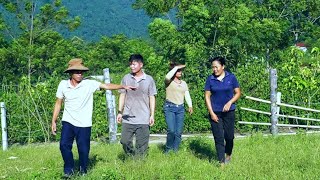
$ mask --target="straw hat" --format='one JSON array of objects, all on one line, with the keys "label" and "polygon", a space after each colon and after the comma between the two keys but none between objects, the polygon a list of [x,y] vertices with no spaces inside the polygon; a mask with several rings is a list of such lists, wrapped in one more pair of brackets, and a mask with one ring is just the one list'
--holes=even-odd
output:
[{"label": "straw hat", "polygon": [[68,64],[68,68],[63,72],[67,73],[73,70],[89,71],[89,68],[85,67],[83,64],[82,59],[78,58],[74,58],[76,59],[71,59]]}]

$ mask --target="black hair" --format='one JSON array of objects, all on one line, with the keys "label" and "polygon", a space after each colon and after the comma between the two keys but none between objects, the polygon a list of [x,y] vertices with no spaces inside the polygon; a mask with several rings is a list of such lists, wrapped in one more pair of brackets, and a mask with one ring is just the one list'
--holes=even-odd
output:
[{"label": "black hair", "polygon": [[144,60],[142,55],[138,54],[134,54],[130,55],[129,59],[129,63],[132,63],[134,61],[144,63]]},{"label": "black hair", "polygon": [[223,66],[224,66],[226,62],[226,59],[224,57],[218,56],[216,57],[210,58],[209,61],[211,64],[213,61],[217,61]]},{"label": "black hair", "polygon": [[171,61],[169,65],[169,69],[172,70],[175,66],[182,65],[181,63],[175,61]]}]

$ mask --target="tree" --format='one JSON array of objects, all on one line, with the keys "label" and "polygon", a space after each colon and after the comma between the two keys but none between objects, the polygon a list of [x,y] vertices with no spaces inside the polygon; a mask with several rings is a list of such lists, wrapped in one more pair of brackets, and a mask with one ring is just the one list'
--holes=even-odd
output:
[{"label": "tree", "polygon": [[[13,66],[8,68],[17,69],[19,73],[15,74],[19,76],[24,73],[27,74],[29,82],[31,83],[31,75],[35,74],[39,75],[42,72],[46,70],[46,68],[40,68],[46,65],[45,61],[48,59],[42,59],[46,56],[41,51],[45,51],[50,49],[42,47],[51,42],[46,42],[42,43],[43,37],[47,37],[56,30],[62,26],[66,26],[71,30],[77,28],[80,24],[80,18],[77,17],[73,18],[69,18],[67,9],[62,6],[61,0],[55,0],[50,4],[45,4],[43,5],[37,1],[33,0],[2,0],[0,3],[6,10],[8,12],[13,14],[17,22],[17,27],[8,25],[4,27],[6,30],[8,36],[12,38],[12,47],[7,49],[8,53],[7,60],[12,62],[16,61],[20,62],[16,64],[22,65],[22,67],[17,67]],[[57,40],[60,38],[56,36]]]},{"label": "tree", "polygon": [[167,15],[170,10],[176,6],[177,2],[177,0],[155,0],[157,1],[151,0],[136,0],[134,4],[133,2],[133,8],[136,9],[144,9],[149,16],[152,17],[158,17],[160,16]]},{"label": "tree", "polygon": [[[279,1],[275,0],[269,1],[247,1],[243,0],[239,1],[213,0],[196,0],[192,1],[184,0],[173,0],[166,3],[162,1],[150,0],[137,0],[134,7],[143,9],[151,16],[162,15],[167,13],[173,9],[177,9],[176,17],[182,21],[176,28],[175,36],[179,37],[181,45],[185,47],[186,57],[188,58],[190,47],[197,47],[196,54],[208,54],[201,58],[206,59],[210,55],[214,56],[219,55],[226,56],[231,61],[229,65],[235,67],[240,63],[245,63],[247,58],[252,56],[261,57],[269,60],[271,64],[278,61],[278,50],[282,50],[292,45],[297,41],[307,41],[313,44],[319,37],[319,29],[320,7],[319,2],[315,0],[311,1],[306,0],[300,1]],[[153,39],[162,44],[162,48],[167,44],[176,44],[176,40],[171,38],[164,43],[159,37],[167,37],[167,29],[162,30],[150,27],[149,31]],[[149,26],[157,27],[156,23],[162,23],[158,20],[154,20]],[[166,54],[171,53],[163,52]]]}]

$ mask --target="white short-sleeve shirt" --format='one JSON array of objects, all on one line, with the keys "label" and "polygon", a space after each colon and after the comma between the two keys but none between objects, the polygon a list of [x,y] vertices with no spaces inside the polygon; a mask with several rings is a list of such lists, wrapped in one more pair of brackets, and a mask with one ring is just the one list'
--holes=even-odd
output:
[{"label": "white short-sleeve shirt", "polygon": [[99,87],[101,83],[97,81],[93,80],[83,80],[75,87],[71,86],[70,80],[62,80],[59,85],[56,93],[56,97],[64,100],[64,110],[62,120],[68,122],[73,125],[79,127],[91,127],[92,125],[93,100],[93,94],[95,91],[100,89]]}]

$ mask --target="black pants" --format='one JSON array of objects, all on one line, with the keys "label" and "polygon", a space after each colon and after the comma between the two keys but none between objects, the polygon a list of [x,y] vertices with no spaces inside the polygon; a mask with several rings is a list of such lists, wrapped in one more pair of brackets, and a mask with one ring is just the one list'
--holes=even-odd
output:
[{"label": "black pants", "polygon": [[225,161],[225,152],[228,156],[232,154],[234,135],[235,114],[235,113],[234,109],[233,111],[225,112],[215,112],[215,113],[218,117],[219,121],[218,123],[212,120],[210,116],[209,115],[209,119],[211,126],[212,133],[214,137],[215,145],[217,153],[218,161],[223,162]]},{"label": "black pants", "polygon": [[[147,150],[148,148],[150,132],[149,128],[150,129],[148,124],[133,124],[123,123],[122,126],[121,139],[120,141],[126,154],[131,155],[146,155]],[[136,142],[135,144],[136,148],[134,150],[133,143],[133,138],[134,134],[136,138]]]},{"label": "black pants", "polygon": [[74,139],[76,139],[77,147],[78,148],[80,172],[83,173],[87,173],[87,167],[89,159],[90,144],[91,128],[92,127],[78,127],[74,126],[68,122],[62,121],[62,127],[60,143],[60,149],[64,162],[64,173],[67,174],[72,174],[74,171],[74,160],[72,151],[72,147]]}]

